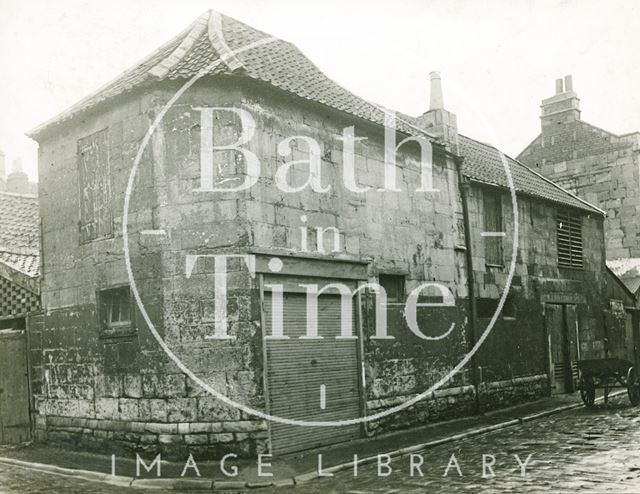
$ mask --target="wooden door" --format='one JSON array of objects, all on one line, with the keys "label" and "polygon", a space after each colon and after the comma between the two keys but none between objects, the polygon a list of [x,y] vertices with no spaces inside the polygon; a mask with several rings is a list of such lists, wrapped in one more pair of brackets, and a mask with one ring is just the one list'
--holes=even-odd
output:
[{"label": "wooden door", "polygon": [[545,313],[549,342],[549,358],[550,364],[549,369],[552,395],[574,392],[577,378],[578,342],[576,305],[547,304]]},{"label": "wooden door", "polygon": [[564,322],[566,330],[566,342],[568,346],[566,350],[567,355],[570,365],[568,371],[568,382],[570,386],[567,392],[572,392],[576,390],[578,385],[578,367],[577,363],[580,359],[579,340],[579,331],[578,324],[577,305],[567,304],[563,306],[564,314]]},{"label": "wooden door", "polygon": [[26,344],[24,331],[16,330],[0,330],[0,444],[15,444],[27,441],[30,437],[29,398],[29,394],[26,353]]}]

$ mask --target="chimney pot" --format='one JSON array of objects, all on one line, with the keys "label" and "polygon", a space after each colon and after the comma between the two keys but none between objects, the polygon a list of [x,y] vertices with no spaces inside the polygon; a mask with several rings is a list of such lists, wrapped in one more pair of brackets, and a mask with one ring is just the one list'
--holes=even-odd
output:
[{"label": "chimney pot", "polygon": [[556,94],[560,94],[563,93],[563,79],[561,78],[557,79],[555,84],[556,88]]},{"label": "chimney pot", "polygon": [[12,173],[19,173],[23,172],[22,163],[22,162],[21,158],[15,158],[13,161],[12,169]]},{"label": "chimney pot", "polygon": [[565,89],[566,92],[570,92],[573,91],[572,79],[572,75],[566,75],[564,79],[564,83]]},{"label": "chimney pot", "polygon": [[440,73],[436,71],[430,73],[430,105],[429,110],[439,110],[444,109],[441,79]]}]

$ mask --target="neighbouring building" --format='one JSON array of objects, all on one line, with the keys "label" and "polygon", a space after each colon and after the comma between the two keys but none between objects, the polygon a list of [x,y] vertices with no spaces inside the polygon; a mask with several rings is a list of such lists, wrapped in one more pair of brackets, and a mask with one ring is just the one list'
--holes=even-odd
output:
[{"label": "neighbouring building", "polygon": [[573,87],[572,76],[556,80],[556,94],[541,101],[541,133],[521,152],[518,159],[573,193],[606,211],[605,228],[605,237],[608,265],[619,276],[632,292],[639,296],[640,274],[640,131],[618,135],[595,126],[581,119],[580,101]]},{"label": "neighbouring building", "polygon": [[[501,154],[493,147],[458,134],[455,116],[444,109],[439,76],[432,73],[430,110],[418,118],[397,115],[396,139],[414,138],[399,147],[395,166],[385,162],[385,126],[390,114],[332,82],[292,44],[276,39],[233,19],[210,10],[185,31],[111,83],[29,134],[39,143],[40,210],[42,218],[44,327],[31,335],[37,438],[79,447],[214,457],[233,451],[249,457],[265,451],[281,454],[486,410],[575,388],[575,361],[608,353],[635,358],[624,314],[636,301],[604,266],[603,211],[559,187],[519,161],[506,160],[517,190],[518,241],[512,287],[492,332],[485,334],[507,282],[513,244],[514,214]],[[369,423],[334,427],[301,427],[262,419],[225,403],[206,392],[184,372],[192,372],[207,385],[240,404],[287,419],[321,421],[351,419],[388,410],[437,384],[486,335],[486,340],[465,368],[439,389],[406,410]],[[358,291],[353,302],[353,339],[341,338],[341,303],[336,282],[352,289],[376,281],[386,290],[387,302],[378,312],[375,288]],[[425,290],[418,301],[441,306],[418,308],[416,318],[425,341],[403,315],[409,293],[426,282],[438,282],[449,291]],[[318,339],[304,339],[311,285],[327,290],[316,298]],[[420,152],[428,142],[434,149],[431,192],[421,192]],[[208,255],[243,254],[255,261],[255,276],[242,258],[229,261],[225,288],[216,273],[220,269]],[[208,152],[212,137],[218,145],[240,141],[249,127],[254,134],[241,145],[260,160],[260,176],[252,168],[251,154],[232,148]],[[211,338],[221,327],[214,308],[217,301],[226,311],[228,340]],[[356,137],[352,177],[343,150],[352,126]],[[389,339],[376,339],[376,324],[387,314]],[[185,83],[208,67],[208,72],[165,108]],[[396,175],[399,192],[379,192],[391,173]],[[163,115],[152,132],[134,170],[135,159],[152,122]],[[183,367],[168,357],[148,326],[147,320]],[[329,191],[321,193],[304,186],[312,179]],[[284,191],[273,177],[282,177],[296,193]],[[126,244],[123,237],[124,204],[128,204]],[[284,303],[281,325],[274,299]],[[280,329],[290,339],[269,339]],[[135,284],[128,277],[125,246]],[[252,126],[237,108],[253,116]],[[322,165],[310,174],[310,161]],[[247,179],[253,186],[235,191]]]},{"label": "neighbouring building", "polygon": [[623,282],[632,293],[635,294],[636,298],[640,300],[640,259],[636,258],[629,258],[627,259],[616,259],[607,261],[608,266]]},{"label": "neighbouring building", "polygon": [[0,192],[0,390],[0,444],[21,442],[29,439],[31,433],[29,380],[27,379],[28,369],[27,340],[26,326],[40,310],[39,262],[40,218],[36,196]]},{"label": "neighbouring building", "polygon": [[30,181],[27,174],[23,170],[21,161],[19,158],[14,160],[11,171],[7,176],[6,173],[6,157],[3,151],[0,149],[0,192],[8,192],[20,194],[34,195],[37,194],[37,183]]}]

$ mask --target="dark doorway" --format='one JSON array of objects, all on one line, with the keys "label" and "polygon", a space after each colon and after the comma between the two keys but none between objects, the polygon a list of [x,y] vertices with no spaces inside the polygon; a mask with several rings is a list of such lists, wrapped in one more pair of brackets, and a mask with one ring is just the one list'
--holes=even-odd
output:
[{"label": "dark doorway", "polygon": [[577,362],[580,358],[579,353],[577,309],[576,305],[570,304],[556,304],[548,303],[546,307],[546,323],[549,345],[549,371],[552,394],[559,394],[570,393],[576,391],[577,373]]}]

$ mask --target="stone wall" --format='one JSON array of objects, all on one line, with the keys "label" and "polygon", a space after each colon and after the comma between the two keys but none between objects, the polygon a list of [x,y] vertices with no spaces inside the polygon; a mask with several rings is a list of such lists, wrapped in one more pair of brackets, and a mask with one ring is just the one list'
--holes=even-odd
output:
[{"label": "stone wall", "polygon": [[[382,411],[428,389],[450,371],[470,349],[469,310],[461,200],[453,158],[441,152],[435,155],[434,182],[439,193],[418,193],[417,145],[405,145],[399,152],[398,182],[402,193],[373,191],[383,183],[383,135],[380,129],[317,105],[235,80],[217,79],[215,84],[202,80],[172,106],[151,138],[133,182],[128,227],[132,271],[146,314],[164,343],[182,363],[210,387],[239,403],[264,411],[265,399],[259,286],[242,259],[230,260],[227,282],[229,332],[236,340],[207,340],[215,329],[214,265],[211,259],[201,258],[187,277],[186,256],[262,252],[367,261],[369,281],[376,281],[380,273],[404,274],[407,292],[429,280],[446,285],[455,297],[455,306],[418,311],[420,327],[431,336],[443,334],[453,322],[456,329],[443,341],[421,341],[401,322],[390,331],[394,342],[372,340],[374,325],[369,296],[364,309],[366,401],[369,412]],[[39,438],[81,447],[149,451],[182,457],[187,450],[215,458],[229,451],[252,457],[268,448],[268,424],[209,395],[167,356],[148,327],[140,310],[135,310],[133,333],[107,337],[99,331],[96,291],[129,283],[123,255],[122,222],[124,194],[132,164],[147,128],[178,87],[163,86],[144,94],[133,94],[63,126],[40,140],[40,201],[43,220],[43,281],[44,328],[33,331],[34,385]],[[469,365],[442,388],[409,410],[369,426],[375,433],[474,412],[476,405],[473,372],[481,373],[480,400],[484,409],[545,395],[544,381],[546,342],[542,328],[542,302],[578,292],[586,345],[598,346],[599,290],[603,269],[601,220],[593,216],[585,219],[585,271],[571,272],[558,269],[555,245],[555,205],[520,197],[520,244],[511,298],[516,317],[501,317],[473,362]],[[221,106],[238,105],[253,114],[257,132],[246,146],[263,164],[257,184],[243,192],[199,192],[201,115],[193,107]],[[77,140],[107,128],[114,225],[112,236],[82,243],[78,226],[79,212]],[[277,152],[278,144],[287,137],[305,134],[320,143],[323,183],[331,186],[331,193],[283,193],[273,185],[275,169],[290,161],[309,159],[309,147],[300,140],[293,143],[289,157]],[[473,186],[470,205],[477,297],[497,299],[506,282],[506,267],[484,265],[481,188]],[[368,138],[356,145],[357,185],[373,187],[366,193],[349,192],[342,184],[341,129],[355,124],[357,136]],[[228,151],[214,153],[215,171],[223,184],[248,176],[243,155]],[[340,233],[340,252],[319,252],[311,234],[304,253],[300,227],[312,232],[315,227],[336,227]],[[242,132],[241,122],[232,112],[217,112],[213,134],[233,142]],[[305,180],[305,166],[294,164],[290,179],[298,184]],[[488,321],[481,321],[474,337],[478,338]],[[504,252],[509,253],[509,237],[504,240]],[[510,215],[505,206],[507,232]]]},{"label": "stone wall", "polygon": [[[186,447],[215,456],[228,451],[252,456],[266,448],[266,425],[226,406],[199,388],[168,358],[147,328],[140,311],[135,310],[133,334],[110,337],[100,333],[96,308],[96,291],[129,283],[125,267],[121,229],[125,189],[135,155],[153,118],[170,93],[161,91],[136,95],[78,121],[70,122],[40,142],[41,211],[43,222],[43,282],[44,330],[34,333],[33,341],[39,355],[34,372],[37,421],[51,443],[127,448],[131,450],[158,448],[169,455],[180,456]],[[166,134],[160,128],[142,157],[132,192],[128,226],[132,269],[145,308],[158,332],[179,356],[187,355],[189,368],[202,374],[222,392],[250,394],[247,399],[261,403],[261,391],[251,384],[258,364],[252,363],[245,340],[214,351],[202,342],[203,331],[193,337],[196,324],[183,300],[199,295],[198,300],[207,300],[212,292],[212,278],[204,279],[201,266],[188,284],[184,279],[184,254],[202,239],[189,238],[194,228],[180,228],[183,213],[192,219],[200,219],[213,240],[234,235],[229,227],[237,220],[232,210],[219,223],[221,203],[201,200],[181,209],[179,197],[174,208],[166,207],[168,197],[179,196],[186,181],[181,181],[181,162],[163,160],[173,149],[178,132]],[[114,226],[112,236],[82,243],[78,230],[79,209],[77,149],[77,140],[107,128]],[[256,333],[253,324],[239,318],[234,310],[234,330],[247,332],[248,340]],[[171,240],[139,233],[172,223]],[[246,308],[245,300],[233,299],[237,307]],[[176,322],[174,315],[179,314],[184,318]],[[170,172],[174,180],[163,179]],[[238,234],[240,243],[247,234]]]},{"label": "stone wall", "polygon": [[619,136],[603,130],[581,121],[544,126],[543,131],[520,155],[518,159],[570,191],[607,212],[605,223],[607,258],[611,259],[640,257],[640,162],[640,134],[636,133]]}]

